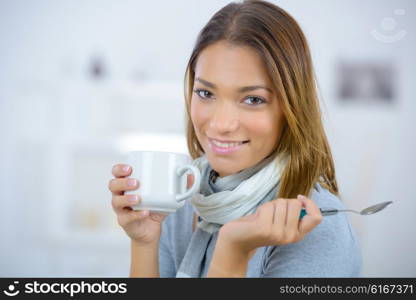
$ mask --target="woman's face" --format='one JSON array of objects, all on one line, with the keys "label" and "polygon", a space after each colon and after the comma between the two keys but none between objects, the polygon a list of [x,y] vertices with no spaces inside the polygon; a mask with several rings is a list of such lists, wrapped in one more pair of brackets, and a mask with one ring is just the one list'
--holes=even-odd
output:
[{"label": "woman's face", "polygon": [[[248,47],[232,46],[226,42],[221,41],[207,47],[200,53],[195,66],[195,78],[191,102],[191,117],[196,134],[211,166],[222,177],[237,173],[258,163],[274,151],[278,144],[284,119],[277,97],[273,92],[270,80],[262,60],[254,50]],[[216,140],[224,143],[216,144]],[[243,140],[248,142],[242,144]],[[235,142],[240,144],[229,144]]]}]

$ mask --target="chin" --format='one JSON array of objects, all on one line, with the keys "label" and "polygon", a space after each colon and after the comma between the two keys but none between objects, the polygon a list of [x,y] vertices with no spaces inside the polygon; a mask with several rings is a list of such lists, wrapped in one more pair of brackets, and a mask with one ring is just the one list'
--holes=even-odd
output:
[{"label": "chin", "polygon": [[219,162],[214,156],[213,160],[209,160],[212,168],[213,169],[223,177],[238,173],[243,170],[246,168],[240,163],[236,164],[232,162],[227,162],[223,161]]}]

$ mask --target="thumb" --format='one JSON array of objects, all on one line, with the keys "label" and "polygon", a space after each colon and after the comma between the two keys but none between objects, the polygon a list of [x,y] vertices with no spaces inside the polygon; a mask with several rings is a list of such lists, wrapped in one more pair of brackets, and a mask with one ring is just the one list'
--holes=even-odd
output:
[{"label": "thumb", "polygon": [[188,174],[187,177],[187,187],[188,189],[191,188],[194,182],[194,178],[193,174]]}]

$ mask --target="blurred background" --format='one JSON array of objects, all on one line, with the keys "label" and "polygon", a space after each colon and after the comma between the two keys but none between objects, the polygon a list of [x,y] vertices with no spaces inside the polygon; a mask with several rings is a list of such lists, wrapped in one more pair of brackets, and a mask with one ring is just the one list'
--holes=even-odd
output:
[{"label": "blurred background", "polygon": [[[113,165],[122,161],[126,150],[149,148],[187,153],[184,131],[183,78],[186,64],[199,31],[216,11],[231,1],[221,0],[131,1],[87,0],[62,1],[52,0],[25,1],[21,0],[0,0],[0,129],[1,135],[0,162],[2,171],[0,175],[0,276],[17,277],[128,277],[130,258],[129,240],[117,223],[111,207],[111,196],[107,187]],[[416,85],[415,1],[408,0],[388,1],[274,0],[273,2],[292,14],[302,27],[309,41],[320,91],[325,125],[334,156],[341,196],[346,205],[357,210],[382,201],[395,201],[386,210],[371,216],[348,215],[360,238],[364,259],[364,277],[416,277],[416,199],[415,195]]]}]

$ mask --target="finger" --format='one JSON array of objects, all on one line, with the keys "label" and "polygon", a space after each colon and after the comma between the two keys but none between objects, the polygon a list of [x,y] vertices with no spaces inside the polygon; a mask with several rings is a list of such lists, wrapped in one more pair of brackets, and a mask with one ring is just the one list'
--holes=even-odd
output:
[{"label": "finger", "polygon": [[[271,226],[273,223],[274,214],[274,210],[275,210],[273,201],[270,201],[265,203],[258,207],[254,216],[260,223],[260,224],[269,225]],[[263,225],[258,225],[261,226]]]},{"label": "finger", "polygon": [[128,225],[134,222],[142,220],[147,218],[150,214],[149,210],[126,210],[128,209],[121,211],[117,214],[118,220],[119,225],[123,227]]},{"label": "finger", "polygon": [[294,198],[296,199],[289,199],[287,205],[288,209],[287,213],[286,228],[286,234],[288,239],[291,240],[295,239],[299,232],[299,221],[300,211],[302,207],[302,201],[298,199]]},{"label": "finger", "polygon": [[278,198],[280,199],[274,200],[276,206],[274,214],[274,227],[278,230],[280,231],[284,229],[286,224],[287,216],[287,199],[282,198]]},{"label": "finger", "polygon": [[187,189],[191,188],[194,182],[194,175],[192,174],[188,174],[187,177]]},{"label": "finger", "polygon": [[121,178],[123,177],[130,176],[130,175],[132,171],[132,167],[128,165],[124,164],[117,164],[113,166],[112,171],[112,175],[117,178]]},{"label": "finger", "polygon": [[167,216],[169,214],[163,213],[157,213],[149,212],[149,214],[150,218],[154,221],[160,222],[164,220]]},{"label": "finger", "polygon": [[112,199],[112,206],[114,210],[116,213],[125,208],[130,208],[131,206],[139,204],[141,200],[139,195],[135,194],[130,194],[132,195],[113,196]]},{"label": "finger", "polygon": [[294,199],[288,199],[288,206],[287,204],[288,209],[287,214],[286,227],[290,228],[294,228],[298,229],[300,214],[301,208],[302,210],[302,205],[303,205],[301,200],[296,198],[292,198]]},{"label": "finger", "polygon": [[125,191],[134,190],[138,188],[140,184],[140,183],[137,179],[133,178],[115,178],[110,180],[108,186],[109,190],[114,194],[112,195],[123,195]]},{"label": "finger", "polygon": [[307,213],[302,219],[299,224],[299,230],[301,234],[306,234],[310,232],[313,228],[320,224],[323,219],[322,213],[321,212],[318,206],[310,199],[302,195],[298,195],[298,199],[302,201],[302,205],[304,206]]}]

